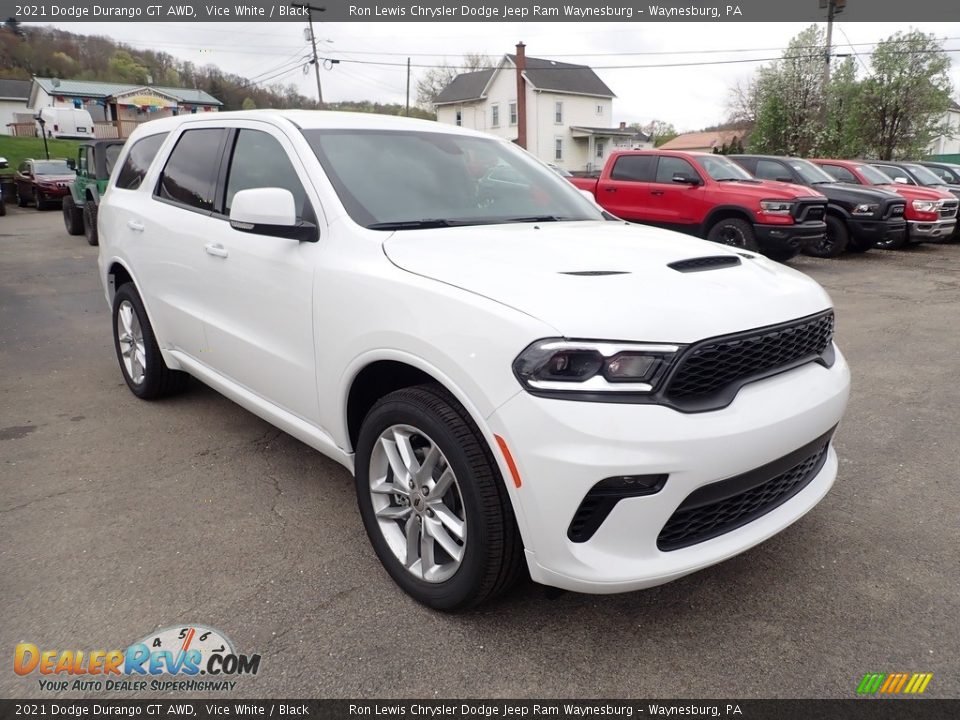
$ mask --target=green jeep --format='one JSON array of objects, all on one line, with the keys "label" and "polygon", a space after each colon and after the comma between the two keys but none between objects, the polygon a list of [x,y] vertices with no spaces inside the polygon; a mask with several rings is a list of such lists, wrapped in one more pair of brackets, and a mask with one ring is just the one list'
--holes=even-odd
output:
[{"label": "green jeep", "polygon": [[97,210],[100,199],[105,190],[111,173],[125,141],[118,139],[84,142],[79,146],[75,171],[77,177],[69,184],[70,193],[64,197],[62,206],[65,226],[68,233],[72,235],[85,234],[89,245],[98,245],[97,226]]}]

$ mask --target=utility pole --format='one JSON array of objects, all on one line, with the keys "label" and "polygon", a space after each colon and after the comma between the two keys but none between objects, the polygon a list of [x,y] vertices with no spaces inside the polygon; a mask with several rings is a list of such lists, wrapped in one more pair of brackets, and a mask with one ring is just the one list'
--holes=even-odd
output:
[{"label": "utility pole", "polygon": [[409,117],[410,113],[410,83],[411,61],[408,56],[407,61],[406,88],[406,116]]},{"label": "utility pole", "polygon": [[832,33],[834,20],[836,15],[842,12],[846,4],[846,0],[819,0],[819,8],[827,10],[826,46],[825,51],[822,85],[823,100],[822,113],[824,121],[826,121],[827,115],[827,98],[830,79],[830,64],[832,52]]},{"label": "utility pole", "polygon": [[319,64],[317,52],[316,41],[312,19],[312,12],[325,12],[325,7],[320,7],[312,6],[308,4],[290,4],[294,8],[302,8],[307,10],[310,38],[312,49],[312,61],[315,72],[318,96],[318,101],[319,109],[324,109],[324,105],[319,70]]}]

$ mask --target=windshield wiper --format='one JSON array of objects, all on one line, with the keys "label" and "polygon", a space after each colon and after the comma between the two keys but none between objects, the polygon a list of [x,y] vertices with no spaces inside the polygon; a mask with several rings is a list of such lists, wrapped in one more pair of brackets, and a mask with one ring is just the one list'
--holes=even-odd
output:
[{"label": "windshield wiper", "polygon": [[753,178],[740,178],[726,177],[724,178],[713,178],[717,182],[740,182],[757,184],[761,181]]},{"label": "windshield wiper", "polygon": [[833,184],[837,181],[829,180],[831,181],[826,181],[820,180],[822,181],[813,181],[808,184],[812,185],[829,184]]},{"label": "windshield wiper", "polygon": [[449,227],[456,225],[456,222],[446,219],[435,218],[431,219],[424,219],[404,221],[394,221],[373,223],[366,226],[367,229],[382,230],[426,229],[432,228]]},{"label": "windshield wiper", "polygon": [[566,221],[572,219],[566,217],[551,215],[536,215],[534,216],[525,216],[504,218],[501,222],[510,223],[545,222],[553,222]]}]

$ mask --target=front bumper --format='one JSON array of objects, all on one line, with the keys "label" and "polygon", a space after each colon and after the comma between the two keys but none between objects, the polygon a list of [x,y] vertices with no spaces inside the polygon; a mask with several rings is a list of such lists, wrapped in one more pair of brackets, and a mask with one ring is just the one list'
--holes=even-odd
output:
[{"label": "front bumper", "polygon": [[[512,493],[523,531],[529,571],[536,582],[580,592],[605,593],[631,591],[664,583],[736,555],[781,531],[814,507],[833,485],[837,470],[837,458],[831,446],[822,465],[806,486],[785,502],[745,525],[681,549],[662,551],[657,544],[662,529],[683,501],[697,488],[752,471],[790,454],[836,427],[845,409],[849,390],[849,368],[839,351],[831,368],[812,363],[743,387],[732,404],[719,411],[687,414],[658,405],[595,403],[538,398],[521,391],[488,418],[491,431],[507,439],[523,484]],[[618,476],[667,474],[662,490],[652,495],[620,499],[588,540],[576,543],[567,536],[571,521],[588,491],[601,479]]]},{"label": "front bumper", "polygon": [[847,222],[853,236],[858,239],[873,243],[879,242],[884,243],[902,237],[907,230],[907,222],[902,218],[896,218],[884,220],[868,220],[852,218]]},{"label": "front bumper", "polygon": [[38,185],[34,186],[34,195],[48,200],[52,200],[61,199],[70,193],[69,186],[43,186]]},{"label": "front bumper", "polygon": [[812,221],[791,225],[781,225],[759,224],[754,225],[756,239],[762,248],[781,248],[788,247],[799,251],[807,247],[815,245],[825,239],[826,225],[824,221]]},{"label": "front bumper", "polygon": [[957,224],[956,218],[951,220],[929,221],[908,221],[908,237],[911,242],[917,242],[934,241],[943,239],[947,239],[953,234]]}]

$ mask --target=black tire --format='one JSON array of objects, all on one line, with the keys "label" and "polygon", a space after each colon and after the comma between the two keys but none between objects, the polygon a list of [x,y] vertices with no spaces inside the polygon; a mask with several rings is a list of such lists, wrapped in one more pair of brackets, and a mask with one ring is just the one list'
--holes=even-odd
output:
[{"label": "black tire", "polygon": [[872,246],[880,249],[891,250],[895,250],[902,249],[908,242],[908,235],[906,230],[891,238],[888,236],[887,240],[877,241]]},{"label": "black tire", "polygon": [[98,246],[98,241],[97,220],[98,210],[97,206],[92,200],[88,200],[84,203],[83,210],[83,221],[84,231],[88,244],[92,246]]},{"label": "black tire", "polygon": [[738,218],[727,218],[717,221],[708,231],[706,239],[710,241],[744,250],[759,252],[752,224],[745,220]]},{"label": "black tire", "polygon": [[62,211],[65,227],[69,235],[77,236],[84,234],[84,226],[82,212],[76,205],[72,195],[66,195],[63,200]]},{"label": "black tire", "polygon": [[780,246],[773,248],[764,248],[761,252],[768,258],[778,262],[784,263],[798,255],[801,249],[788,246]]},{"label": "black tire", "polygon": [[[519,577],[523,566],[523,547],[503,478],[492,453],[473,421],[460,404],[438,385],[423,385],[398,390],[380,399],[364,419],[357,444],[355,475],[359,509],[367,534],[379,559],[395,582],[414,599],[434,609],[445,611],[464,610],[489,601],[508,590]],[[410,425],[430,438],[444,454],[457,479],[467,530],[465,546],[459,568],[448,580],[429,583],[411,573],[389,547],[375,515],[369,481],[371,455],[382,432],[394,425]]]},{"label": "black tire", "polygon": [[18,187],[16,195],[17,206],[21,208],[27,207],[28,203],[28,199],[24,198]]},{"label": "black tire", "polygon": [[5,216],[6,214],[6,207],[5,203],[1,197],[0,200],[0,217]]},{"label": "black tire", "polygon": [[34,197],[35,203],[35,207],[37,211],[43,211],[47,209],[48,203],[39,193],[35,193]]},{"label": "black tire", "polygon": [[846,224],[842,219],[829,214],[825,218],[826,230],[824,239],[817,243],[804,248],[804,253],[811,256],[823,258],[836,258],[848,247],[849,235]]},{"label": "black tire", "polygon": [[[185,387],[189,376],[185,373],[168,369],[164,361],[142,302],[136,289],[132,283],[126,283],[117,290],[114,298],[112,315],[115,350],[122,374],[130,390],[140,399],[153,400],[177,393]],[[118,329],[118,316],[125,303],[129,303],[138,320],[144,346],[145,366],[142,379],[137,383],[130,375],[123,360],[120,335]]]}]

